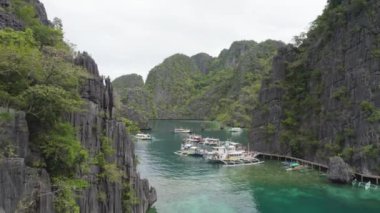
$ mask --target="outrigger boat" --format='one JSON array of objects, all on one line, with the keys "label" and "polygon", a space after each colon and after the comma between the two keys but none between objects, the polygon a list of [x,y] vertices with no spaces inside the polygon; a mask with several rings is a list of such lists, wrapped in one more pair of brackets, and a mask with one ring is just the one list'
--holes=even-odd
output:
[{"label": "outrigger boat", "polygon": [[287,166],[286,171],[295,171],[305,169],[307,168],[307,166],[299,164],[300,163],[294,162],[288,162],[290,163],[286,166],[286,168]]},{"label": "outrigger boat", "polygon": [[201,157],[203,157],[205,150],[202,149],[198,147],[191,143],[186,143],[181,145],[181,150],[173,153],[183,156]]},{"label": "outrigger boat", "polygon": [[212,147],[212,151],[204,153],[204,157],[208,162],[213,163],[223,164],[227,166],[249,165],[254,165],[264,163],[257,158],[256,159],[252,153],[247,153],[245,150],[236,148],[240,145],[238,143],[230,142],[224,142],[226,143],[222,146]]},{"label": "outrigger boat", "polygon": [[242,128],[237,127],[233,127],[228,130],[231,132],[241,132],[242,130]]},{"label": "outrigger boat", "polygon": [[136,139],[143,140],[152,140],[152,138],[150,134],[146,134],[140,133],[138,134],[136,134],[135,137]]},{"label": "outrigger boat", "polygon": [[176,128],[174,129],[174,133],[191,133],[191,130],[190,129]]},{"label": "outrigger boat", "polygon": [[204,145],[213,146],[217,146],[221,144],[219,143],[221,143],[219,139],[211,138],[204,138],[202,142]]},{"label": "outrigger boat", "polygon": [[202,136],[198,135],[190,135],[189,137],[185,139],[186,141],[200,143],[202,140]]}]

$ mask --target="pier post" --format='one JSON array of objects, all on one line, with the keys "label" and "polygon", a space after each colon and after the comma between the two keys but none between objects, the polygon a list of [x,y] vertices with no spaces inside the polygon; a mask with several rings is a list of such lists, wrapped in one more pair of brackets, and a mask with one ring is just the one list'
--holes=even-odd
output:
[{"label": "pier post", "polygon": [[361,182],[363,182],[363,176],[361,175],[360,174],[361,178]]}]

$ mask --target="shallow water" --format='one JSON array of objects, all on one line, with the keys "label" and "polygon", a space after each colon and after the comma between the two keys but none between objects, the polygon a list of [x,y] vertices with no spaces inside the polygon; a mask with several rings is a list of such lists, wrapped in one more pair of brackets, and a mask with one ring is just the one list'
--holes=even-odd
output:
[{"label": "shallow water", "polygon": [[177,127],[190,128],[198,134],[210,137],[215,137],[225,140],[230,139],[234,141],[246,144],[248,139],[247,132],[233,135],[227,131],[215,129],[208,129],[201,132],[201,126],[212,126],[211,123],[196,121],[152,121],[151,125],[153,130],[151,133],[154,139],[152,142],[136,142],[136,152],[140,162],[138,169],[143,177],[149,179],[151,184],[157,189],[158,199],[154,206],[155,210],[160,213],[249,213],[260,212],[264,213],[275,212],[308,212],[312,213],[343,212],[347,213],[354,212],[380,212],[380,189],[367,191],[361,188],[328,184],[324,175],[312,170],[303,172],[286,172],[282,167],[281,163],[276,161],[267,161],[263,164],[259,165],[235,167],[225,167],[217,165],[208,164],[202,159],[177,156],[173,153],[180,148],[183,135],[173,133],[173,129]]}]

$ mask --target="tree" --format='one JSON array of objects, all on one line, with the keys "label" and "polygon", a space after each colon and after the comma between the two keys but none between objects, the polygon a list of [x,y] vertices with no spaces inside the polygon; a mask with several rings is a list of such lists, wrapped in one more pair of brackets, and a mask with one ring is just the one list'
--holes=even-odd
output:
[{"label": "tree", "polygon": [[79,94],[73,94],[66,91],[61,88],[52,86],[42,85],[37,85],[29,88],[20,95],[24,103],[24,110],[31,114],[37,118],[43,123],[48,124],[53,123],[58,120],[62,113],[67,112],[71,112],[80,111],[82,103],[82,101],[78,95]]}]

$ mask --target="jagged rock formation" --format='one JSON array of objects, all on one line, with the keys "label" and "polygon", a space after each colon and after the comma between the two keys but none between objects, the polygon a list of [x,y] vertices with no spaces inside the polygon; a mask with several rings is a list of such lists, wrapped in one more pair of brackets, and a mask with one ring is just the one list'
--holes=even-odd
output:
[{"label": "jagged rock formation", "polygon": [[[157,200],[155,189],[150,187],[148,180],[142,180],[136,170],[136,166],[133,142],[129,138],[124,124],[113,119],[113,96],[111,82],[98,75],[92,75],[83,86],[81,95],[87,102],[84,112],[74,113],[64,116],[77,130],[77,136],[85,148],[89,150],[90,156],[95,157],[100,151],[101,145],[100,138],[103,134],[112,140],[112,146],[116,151],[113,160],[123,172],[126,182],[132,186],[139,200],[139,204],[133,206],[133,212],[145,212]],[[25,208],[35,212],[53,212],[53,193],[51,189],[49,174],[43,169],[31,168],[25,164],[32,164],[35,153],[31,154],[29,147],[29,133],[25,113],[2,109],[0,112],[4,115],[0,123],[0,143],[2,147],[9,147],[7,153],[0,153],[0,190],[5,193],[0,194],[0,209],[7,213]],[[86,178],[90,182],[90,186],[79,197],[78,201],[81,211],[90,213],[97,212],[123,212],[122,183],[109,183],[105,181],[99,183],[97,178],[99,171],[98,166],[93,166],[90,173]],[[97,67],[93,59],[86,54],[79,56],[89,73],[96,73],[92,68]],[[97,194],[101,192],[105,192],[107,196],[106,201],[100,201]]]},{"label": "jagged rock formation", "polygon": [[327,164],[329,157],[339,155],[358,172],[369,174],[380,174],[379,162],[380,144],[380,113],[379,109],[380,105],[379,70],[380,65],[379,50],[380,45],[378,25],[380,21],[379,13],[380,2],[372,0],[367,1],[355,0],[331,0],[323,13],[314,23],[304,40],[295,47],[290,46],[281,50],[275,59],[270,77],[264,80],[260,93],[260,104],[253,114],[252,144],[256,150],[292,155]]},{"label": "jagged rock formation", "polygon": [[207,74],[209,71],[209,69],[213,59],[213,57],[205,53],[200,53],[191,57],[192,60],[197,66],[202,73]]},{"label": "jagged rock formation", "polygon": [[10,0],[0,0],[0,7],[6,8],[10,6]]},{"label": "jagged rock formation", "polygon": [[12,28],[16,30],[23,30],[24,28],[24,24],[13,15],[5,12],[0,11],[0,29],[6,28],[7,27]]},{"label": "jagged rock formation", "polygon": [[327,175],[328,179],[333,182],[336,183],[349,183],[351,180],[353,176],[353,174],[352,170],[347,163],[345,163],[343,159],[339,157],[333,157],[329,159],[329,163],[328,165],[329,169]]},{"label": "jagged rock formation", "polygon": [[[149,74],[144,88],[153,98],[152,105],[157,113],[151,114],[157,116],[149,118],[168,119],[217,119],[228,125],[241,126],[249,126],[251,122],[250,114],[255,102],[258,88],[260,81],[269,69],[269,62],[276,53],[278,48],[285,45],[281,42],[269,40],[264,42],[258,43],[254,41],[242,41],[234,42],[229,49],[224,49],[216,59],[204,53],[200,53],[191,57],[180,54],[174,55],[164,60],[164,62],[152,69]],[[148,97],[140,92],[132,91],[128,93],[119,89],[119,93],[122,97],[126,97],[135,100],[136,108],[143,108],[149,102],[145,101],[138,101],[139,97]],[[123,79],[117,79],[118,84],[122,85]],[[136,117],[131,114],[130,117]]]},{"label": "jagged rock formation", "polygon": [[42,169],[33,168],[27,165],[28,161],[27,157],[30,155],[29,140],[29,132],[27,123],[24,112],[20,112],[10,109],[0,109],[2,117],[0,120],[0,146],[3,148],[4,152],[0,154],[0,212],[11,213],[18,211],[19,212],[23,212],[27,210],[31,212],[48,213],[53,212],[53,195],[51,188],[50,178],[46,170]]},{"label": "jagged rock formation", "polygon": [[185,116],[188,112],[183,107],[192,96],[193,84],[193,76],[201,74],[200,70],[198,68],[193,62],[190,57],[181,54],[177,54],[168,58],[161,64],[152,69],[147,77],[146,86],[147,90],[151,93],[157,109],[157,117],[162,119],[185,118]]},{"label": "jagged rock formation", "polygon": [[46,25],[50,25],[51,23],[48,19],[46,10],[43,4],[38,0],[29,0],[29,2],[30,2],[34,5],[35,9],[36,12],[39,19],[42,24]]},{"label": "jagged rock formation", "polygon": [[[92,75],[81,91],[82,97],[89,100],[86,111],[82,113],[75,113],[67,116],[67,119],[79,130],[78,135],[82,143],[90,152],[94,157],[100,150],[100,134],[104,131],[106,136],[112,139],[113,143],[112,145],[116,152],[114,159],[119,167],[128,179],[127,181],[133,186],[140,200],[139,204],[133,207],[133,212],[145,212],[156,201],[156,193],[154,188],[149,187],[148,180],[141,180],[136,170],[136,166],[134,150],[134,145],[127,135],[125,126],[120,122],[115,121],[112,114],[113,110],[113,91],[109,79],[105,80],[98,75]],[[122,212],[122,185],[104,182],[100,184],[96,183],[92,184],[83,194],[82,198],[79,202],[81,207],[81,212]],[[84,67],[90,73],[98,73],[97,66],[92,58],[88,54],[84,53],[79,55],[76,62]],[[105,203],[99,202],[97,195],[98,191],[107,192],[108,195]],[[91,183],[95,182],[99,170],[95,168],[89,177]]]},{"label": "jagged rock formation", "polygon": [[112,84],[119,97],[122,104],[118,113],[123,117],[127,118],[132,121],[136,122],[141,129],[149,129],[148,123],[149,119],[155,118],[155,106],[151,95],[144,87],[144,82],[142,77],[135,74],[128,75],[122,76],[114,80]]},{"label": "jagged rock formation", "polygon": [[[0,29],[8,27],[17,30],[22,30],[25,28],[24,24],[20,19],[10,12],[8,8],[11,6],[11,2],[8,0],[1,0],[0,3]],[[42,24],[49,25],[52,23],[48,20],[46,11],[44,5],[38,0],[28,0],[28,2],[32,4],[35,9],[36,13],[37,16]]]},{"label": "jagged rock formation", "polygon": [[[115,152],[104,160],[116,164],[115,169],[121,169],[121,181],[112,181],[107,178],[99,178],[102,170],[97,162],[89,164],[89,172],[83,173],[79,169],[72,172],[78,177],[88,181],[89,187],[82,191],[76,200],[81,212],[89,213],[96,212],[118,212],[129,211],[139,213],[147,212],[148,208],[157,200],[155,189],[149,186],[149,181],[141,179],[136,169],[137,164],[133,143],[130,139],[124,124],[116,120],[114,113],[114,95],[110,79],[99,76],[98,68],[94,60],[86,53],[78,53],[72,62],[76,65],[82,67],[87,71],[88,75],[82,82],[78,92],[85,103],[82,111],[74,113],[68,113],[61,116],[62,121],[70,122],[75,128],[77,137],[81,144],[88,152],[92,160],[101,152],[102,143],[101,139],[106,137]],[[30,140],[41,131],[32,118],[30,120],[26,112],[0,108],[0,212],[10,213],[17,212],[33,212],[48,213],[55,212],[54,205],[59,190],[53,191],[59,186],[53,186],[51,182],[56,183],[45,161],[41,155],[41,147]],[[0,0],[0,5],[5,8],[0,9],[0,29],[4,27],[10,27],[21,31],[23,24],[14,17],[9,8],[8,1]],[[25,0],[26,6],[33,6],[40,21],[46,25],[50,25],[43,4],[36,0]],[[66,62],[71,62],[71,57]]]},{"label": "jagged rock formation", "polygon": [[120,90],[124,89],[125,90],[132,89],[143,88],[144,86],[144,82],[142,76],[135,74],[129,74],[131,75],[126,75],[119,77],[112,82],[114,88],[118,88]]}]

